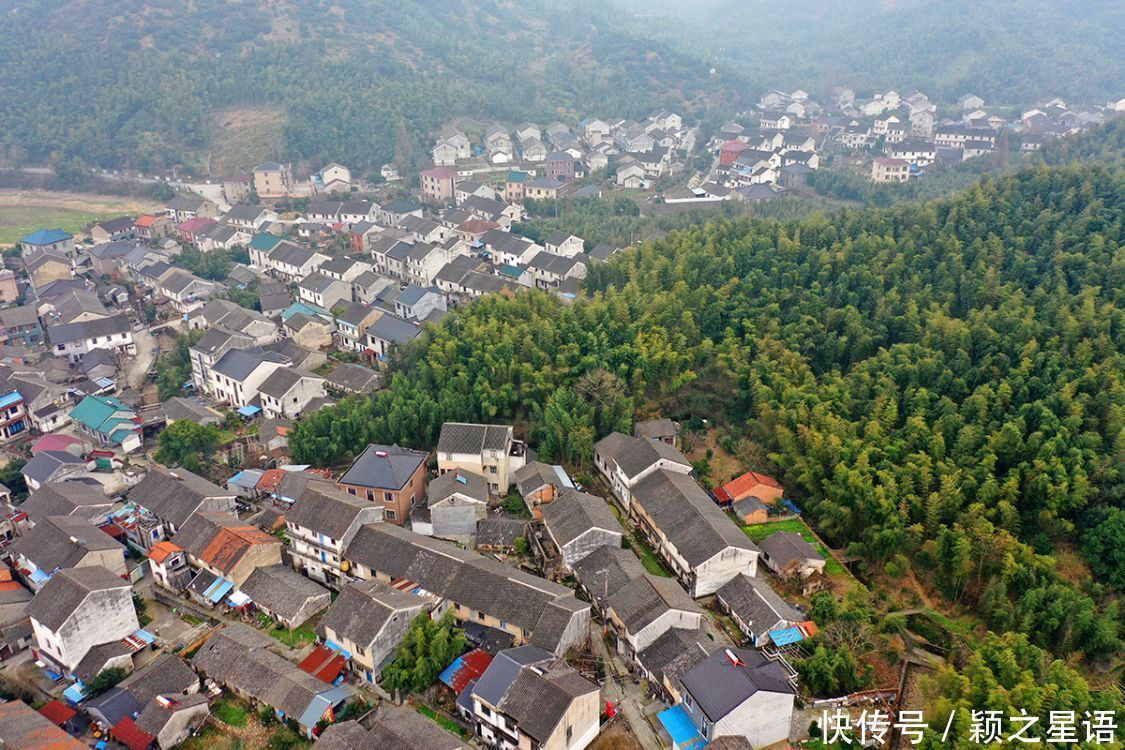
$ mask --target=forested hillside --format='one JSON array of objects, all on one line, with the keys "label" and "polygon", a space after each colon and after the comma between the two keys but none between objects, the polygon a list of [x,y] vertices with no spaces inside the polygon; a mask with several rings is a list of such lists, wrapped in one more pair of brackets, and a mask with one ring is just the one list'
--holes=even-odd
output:
[{"label": "forested hillside", "polygon": [[[892,559],[910,565],[950,601],[970,608],[989,630],[1019,634],[994,643],[1022,665],[1015,674],[983,662],[999,682],[1078,680],[1038,649],[1064,659],[1114,657],[1122,648],[1116,590],[1123,584],[1122,467],[1125,463],[1125,260],[1121,245],[1125,175],[1114,167],[1044,167],[978,185],[952,199],[783,222],[768,220],[718,221],[647,244],[590,270],[591,297],[566,307],[544,294],[482,299],[457,312],[401,355],[388,390],[310,415],[298,425],[290,441],[295,460],[327,464],[345,461],[371,440],[430,447],[443,420],[516,420],[548,458],[588,467],[594,440],[628,423],[637,408],[687,420],[704,417],[727,425],[763,447],[830,542],[855,552],[873,572]],[[1058,543],[1077,539],[1096,575],[1078,584],[1060,576],[1053,553]],[[955,679],[944,686],[948,700],[968,700]]]},{"label": "forested hillside", "polygon": [[[664,105],[691,112],[740,94],[740,89],[693,58],[610,27],[607,13],[594,2],[426,0],[194,0],[28,0],[5,10],[0,38],[0,158],[16,165],[78,158],[95,165],[151,170],[182,164],[205,168],[207,153],[222,150],[228,124],[248,121],[278,136],[266,157],[321,162],[332,159],[367,170],[393,158],[408,162],[427,153],[432,132],[455,117],[573,119],[592,112],[637,117]],[[247,140],[264,140],[252,129]]]},{"label": "forested hillside", "polygon": [[720,60],[734,62],[760,87],[805,88],[814,94],[839,83],[864,93],[891,88],[923,91],[941,101],[950,102],[970,91],[997,105],[1020,105],[1048,95],[1099,103],[1122,96],[1121,83],[1125,78],[1125,58],[1120,54],[1125,7],[1111,0],[803,0],[794,3],[770,0],[616,0],[623,7],[646,18],[651,32],[685,42],[694,50]]}]

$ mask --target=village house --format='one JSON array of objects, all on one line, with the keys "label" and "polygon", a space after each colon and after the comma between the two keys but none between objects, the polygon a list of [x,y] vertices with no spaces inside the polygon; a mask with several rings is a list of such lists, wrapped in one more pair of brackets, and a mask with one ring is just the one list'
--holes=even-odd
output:
[{"label": "village house", "polygon": [[740,531],[688,474],[660,468],[633,485],[630,513],[655,549],[681,580],[695,599],[712,593],[738,573],[756,574],[759,548]]},{"label": "village house", "polygon": [[598,685],[589,681],[572,667],[540,648],[524,646],[499,652],[472,690],[472,717],[476,734],[491,746],[553,748],[581,750],[593,742],[599,731],[600,693]]},{"label": "village house", "polygon": [[35,253],[53,253],[66,259],[68,263],[73,261],[77,254],[73,235],[60,229],[40,229],[22,238],[19,243],[22,255],[26,257]]},{"label": "village house", "polygon": [[103,488],[98,482],[90,481],[71,481],[47,482],[34,489],[29,497],[20,505],[20,511],[27,514],[33,523],[38,523],[52,516],[74,516],[94,526],[105,522],[114,502],[105,495]]},{"label": "village house", "polygon": [[382,314],[379,310],[359,302],[352,302],[335,316],[336,328],[335,335],[339,349],[361,352],[365,349],[365,344],[364,338],[366,329]]},{"label": "village house", "polygon": [[194,576],[194,572],[189,565],[186,552],[179,546],[168,540],[156,542],[148,551],[148,557],[151,571],[156,584],[176,593],[185,590]]},{"label": "village house", "polygon": [[350,191],[352,184],[352,175],[349,169],[337,163],[331,162],[309,178],[314,191],[320,193],[343,192]]},{"label": "village house", "polygon": [[83,479],[89,477],[94,464],[90,459],[64,451],[48,450],[38,453],[22,467],[21,473],[30,490],[37,490],[49,482],[61,482],[71,479]]},{"label": "village house", "polygon": [[136,351],[132,333],[132,325],[127,315],[119,314],[107,318],[49,326],[47,330],[47,337],[53,354],[58,357],[65,357],[72,363],[77,363],[89,351],[100,348],[114,351],[123,354],[134,355]]},{"label": "village house", "polygon": [[483,476],[487,479],[492,494],[505,494],[514,480],[514,474],[525,464],[526,452],[524,442],[514,439],[512,426],[472,424],[447,422],[443,425],[436,449],[439,475],[456,469]]},{"label": "village house", "polygon": [[42,251],[36,250],[24,256],[24,266],[33,287],[42,287],[53,281],[71,279],[74,275],[72,261],[54,251]]},{"label": "village house", "polygon": [[704,612],[674,579],[652,575],[647,572],[607,592],[602,603],[607,622],[612,629],[618,652],[634,662],[638,654],[671,629],[697,630],[703,626]]},{"label": "village house", "polygon": [[236,506],[236,493],[221,487],[181,467],[171,470],[156,466],[146,473],[143,479],[128,492],[129,500],[148,511],[161,521],[162,527],[158,541],[174,534],[197,512],[219,512],[234,513]]},{"label": "village house", "polygon": [[252,171],[254,191],[260,198],[281,198],[289,196],[293,191],[293,177],[291,164],[281,164],[277,162],[265,162],[255,167]]},{"label": "village house", "polygon": [[539,506],[545,529],[560,554],[563,567],[570,569],[579,561],[601,546],[620,547],[623,539],[623,530],[604,499],[570,488],[560,490],[553,502]]},{"label": "village house", "polygon": [[539,289],[548,290],[558,289],[568,280],[580,280],[586,278],[587,266],[583,259],[579,257],[570,257],[559,255],[546,251],[542,251],[533,256],[527,263],[519,278],[521,284]]},{"label": "village house", "polygon": [[7,700],[0,703],[0,735],[3,739],[6,747],[12,750],[40,750],[46,746],[54,750],[85,750],[87,745],[75,738],[40,711],[35,710],[21,700]]},{"label": "village house", "polygon": [[28,427],[28,415],[25,401],[20,391],[13,388],[0,387],[0,429],[0,442],[5,442],[25,432]]},{"label": "village house", "polygon": [[798,625],[807,619],[802,612],[784,601],[769,585],[764,579],[740,574],[731,579],[716,592],[716,599],[723,611],[730,615],[739,628],[754,646],[761,647],[768,642],[770,632]]},{"label": "village house", "polygon": [[805,576],[824,571],[826,563],[824,556],[797,532],[774,532],[759,543],[762,562],[774,573],[780,576],[796,573]]},{"label": "village house", "polygon": [[450,610],[459,622],[473,623],[506,631],[519,643],[531,642],[558,656],[585,642],[590,618],[590,606],[576,599],[572,590],[487,557],[463,550],[453,544],[421,535],[386,523],[365,525],[345,550],[345,559],[350,562],[352,575],[364,580],[374,578],[387,583],[410,579],[433,601],[438,615]]},{"label": "village house", "polygon": [[420,172],[420,181],[423,198],[431,202],[445,204],[454,200],[456,171],[447,167],[440,166]]},{"label": "village house", "polygon": [[379,522],[384,518],[382,508],[359,496],[347,493],[328,482],[312,482],[286,512],[285,520],[290,543],[289,551],[294,567],[312,579],[336,589],[343,587],[348,579],[343,564],[342,551],[364,524]]},{"label": "village house", "polygon": [[13,543],[6,551],[13,559],[16,570],[31,591],[38,592],[58,570],[90,566],[101,566],[117,577],[126,577],[125,547],[100,528],[89,523],[81,516],[67,515],[63,516],[50,516],[37,522],[32,529]]},{"label": "village house", "polygon": [[239,589],[240,593],[250,598],[255,609],[267,615],[291,631],[304,624],[315,615],[328,608],[332,601],[329,591],[285,565],[278,564],[271,566],[259,566],[253,570]]},{"label": "village house", "polygon": [[370,444],[355,460],[336,483],[349,494],[363,498],[379,507],[383,508],[384,520],[391,524],[402,525],[406,523],[411,511],[425,496],[425,464],[428,453],[399,447]]},{"label": "village house", "polygon": [[216,219],[221,213],[217,204],[207,199],[194,195],[178,196],[167,203],[165,209],[167,219],[173,224],[179,224],[183,222],[199,218],[205,218]]},{"label": "village house", "polygon": [[[199,571],[188,587],[190,595],[204,603],[218,603],[220,590],[225,594],[233,588],[238,589],[256,568],[280,564],[282,543],[280,539],[238,519],[234,514],[223,512],[196,512],[183,523],[171,541],[186,552],[188,563]],[[224,583],[216,585],[220,578]]]},{"label": "village house", "polygon": [[[296,282],[306,277],[329,259],[328,256],[301,245],[283,240],[273,247],[264,258],[264,263],[260,265],[273,275],[287,282]],[[255,255],[251,253],[252,263]]]},{"label": "village house", "polygon": [[[932,144],[919,141],[905,141],[895,144],[888,144],[885,149],[887,156],[893,159],[906,161],[913,166],[924,167],[933,163],[936,159],[937,154],[936,147]],[[900,165],[895,167],[901,169]]]},{"label": "village house", "polygon": [[262,409],[266,417],[271,419],[282,418],[296,420],[312,399],[326,397],[325,379],[310,372],[294,367],[276,369],[262,382],[258,389]]},{"label": "village house", "polygon": [[552,502],[563,488],[573,488],[573,484],[562,466],[551,466],[538,461],[532,461],[514,472],[513,478],[518,490],[534,519],[542,519],[541,506]]},{"label": "village house", "polygon": [[70,416],[80,432],[102,447],[117,449],[125,453],[131,453],[141,449],[143,442],[141,425],[142,421],[135,410],[125,404],[115,397],[91,395],[86,397],[71,411]]},{"label": "village house", "polygon": [[273,638],[244,624],[238,623],[227,626],[210,636],[193,659],[194,666],[243,699],[272,708],[275,716],[282,721],[293,721],[307,738],[313,738],[321,721],[331,723],[335,715],[353,697],[353,690],[346,685],[333,686],[300,669],[295,665],[269,650],[276,642]]},{"label": "village house", "polygon": [[428,609],[431,603],[425,598],[399,590],[385,583],[373,579],[359,582],[352,582],[343,587],[321,622],[327,641],[351,655],[351,667],[356,676],[368,682],[375,682],[382,667],[398,647],[416,617]]},{"label": "village house", "polygon": [[632,498],[631,488],[645,477],[657,470],[667,470],[688,474],[692,469],[690,462],[674,447],[664,442],[637,438],[614,432],[595,443],[595,466],[606,478],[625,511],[630,510]]},{"label": "village house", "polygon": [[789,735],[796,691],[783,668],[777,663],[769,660],[756,650],[732,648],[716,650],[680,678],[682,689],[682,703],[669,710],[684,712],[702,740],[708,742],[727,736],[746,738],[753,747],[763,747],[786,741]]},{"label": "village house", "polygon": [[476,532],[478,523],[487,516],[489,495],[488,482],[481,475],[455,470],[440,475],[427,485],[425,502],[414,509],[411,515],[411,529],[417,533],[466,544],[470,544]]},{"label": "village house", "polygon": [[[130,583],[101,566],[86,566],[62,570],[55,574],[28,605],[27,613],[31,620],[35,641],[34,653],[36,658],[53,665],[64,674],[73,674],[90,652],[100,647],[119,643],[140,629],[133,603]],[[131,649],[116,650],[107,662],[112,666],[131,661]]]},{"label": "village house", "polygon": [[384,313],[366,328],[365,335],[366,345],[364,353],[370,361],[381,361],[385,360],[393,348],[407,345],[421,334],[422,330],[417,322],[408,321],[395,315]]},{"label": "village house", "polygon": [[314,271],[300,281],[297,286],[298,298],[310,304],[326,310],[331,310],[342,304],[351,303],[352,295],[351,285],[347,282],[327,275],[319,271]]}]

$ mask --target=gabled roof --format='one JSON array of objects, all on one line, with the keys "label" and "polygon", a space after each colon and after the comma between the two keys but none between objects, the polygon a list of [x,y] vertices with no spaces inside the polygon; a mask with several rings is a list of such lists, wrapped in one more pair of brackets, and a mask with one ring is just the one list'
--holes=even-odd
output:
[{"label": "gabled roof", "polygon": [[598,529],[621,534],[621,526],[610,510],[606,500],[573,489],[563,488],[552,502],[541,507],[544,522],[556,544],[562,547],[576,540],[591,530]]},{"label": "gabled roof", "polygon": [[795,689],[790,685],[780,664],[768,660],[759,651],[740,648],[718,649],[681,677],[680,682],[712,723],[720,721],[756,693],[762,691],[789,694],[795,694]]},{"label": "gabled roof", "polygon": [[367,334],[375,338],[394,344],[402,345],[407,344],[419,336],[422,331],[421,327],[402,318],[385,312],[367,328]]},{"label": "gabled roof", "polygon": [[228,513],[218,512],[198,512],[186,520],[174,537],[172,541],[209,566],[223,573],[230,573],[254,547],[282,545],[278,538],[266,533]]},{"label": "gabled roof", "polygon": [[286,522],[305,528],[336,541],[342,540],[357,522],[362,512],[374,508],[380,510],[364,498],[351,495],[326,481],[314,481],[308,483],[307,488],[300,495],[286,513]]},{"label": "gabled roof", "polygon": [[446,472],[432,480],[427,487],[427,506],[432,507],[453,495],[458,494],[483,504],[487,503],[489,494],[488,483],[484,477],[470,472],[463,471],[458,469]]},{"label": "gabled roof", "polygon": [[703,611],[685,591],[676,579],[656,576],[647,573],[627,583],[620,588],[609,593],[608,605],[618,616],[629,634],[637,634],[671,609],[701,615]]},{"label": "gabled roof", "polygon": [[21,555],[32,563],[40,570],[49,573],[57,569],[70,568],[79,564],[90,552],[120,552],[123,560],[125,547],[104,531],[78,516],[65,515],[61,516],[50,516],[36,523],[29,533],[16,539],[9,549],[15,555]]},{"label": "gabled roof", "polygon": [[295,386],[304,379],[308,379],[323,382],[324,378],[298,368],[287,368],[283,367],[277,369],[266,378],[259,387],[260,393],[279,399],[283,397]]},{"label": "gabled roof", "polygon": [[121,314],[94,320],[50,326],[47,330],[48,338],[52,345],[57,345],[99,337],[130,332],[132,327],[128,316]]},{"label": "gabled roof", "polygon": [[92,592],[119,589],[130,589],[130,583],[114,575],[103,566],[85,566],[57,571],[28,604],[27,611],[29,616],[52,631],[58,631],[69,618],[75,613]]},{"label": "gabled roof", "polygon": [[[292,625],[299,625],[310,616],[330,605],[331,599],[329,591],[310,579],[302,575],[287,565],[279,564],[256,568],[241,586],[240,591],[248,596],[257,605],[276,615],[288,619]],[[300,622],[296,621],[302,614],[306,615]]]},{"label": "gabled roof", "polygon": [[351,641],[366,648],[374,642],[388,623],[411,619],[424,607],[428,607],[428,601],[413,594],[403,592],[377,580],[371,580],[349,583],[341,592],[322,619],[322,626]]},{"label": "gabled roof", "polygon": [[86,745],[73,737],[22,701],[12,700],[0,703],[0,735],[6,748],[13,750],[85,750]]},{"label": "gabled roof", "polygon": [[41,484],[50,481],[64,466],[87,465],[86,460],[64,451],[44,451],[39,453],[24,465],[21,472],[24,476],[33,479]]},{"label": "gabled roof", "polygon": [[486,450],[507,450],[512,437],[512,427],[507,425],[493,425],[447,422],[443,424],[436,451],[443,453],[478,454]]},{"label": "gabled roof", "polygon": [[101,484],[81,481],[66,481],[62,482],[48,482],[32,493],[26,501],[20,506],[20,510],[27,513],[36,524],[50,516],[70,515],[76,513],[82,514],[82,510],[94,508],[108,512],[112,504],[112,500],[104,494]]},{"label": "gabled roof", "polygon": [[155,466],[128,494],[130,500],[163,519],[167,519],[177,526],[181,526],[198,509],[205,499],[234,497],[234,493],[218,486],[203,478],[183,468],[170,470]]},{"label": "gabled roof", "polygon": [[756,634],[765,628],[771,628],[780,621],[791,622],[800,622],[806,620],[803,613],[783,600],[764,579],[739,574],[722,586],[716,594],[741,621],[753,627]]},{"label": "gabled roof", "polygon": [[794,561],[815,560],[823,560],[824,556],[818,551],[798,533],[779,531],[768,536],[759,543],[760,550],[781,568]]},{"label": "gabled roof", "polygon": [[163,653],[147,665],[135,671],[119,683],[120,687],[128,689],[142,705],[159,695],[178,695],[199,685],[199,677],[184,659],[174,654]]}]

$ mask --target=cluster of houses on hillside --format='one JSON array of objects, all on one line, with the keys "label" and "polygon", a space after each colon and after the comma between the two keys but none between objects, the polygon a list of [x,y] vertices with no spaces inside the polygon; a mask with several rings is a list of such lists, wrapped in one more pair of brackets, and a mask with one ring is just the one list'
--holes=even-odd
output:
[{"label": "cluster of houses on hillside", "polygon": [[[16,508],[8,501],[2,544],[5,657],[30,648],[52,698],[49,711],[32,712],[18,701],[0,704],[0,736],[8,747],[25,748],[16,725],[67,748],[91,732],[139,750],[174,747],[204,725],[214,699],[224,693],[270,712],[327,745],[398,736],[396,747],[455,750],[466,746],[435,723],[410,724],[389,699],[358,721],[332,722],[349,704],[378,695],[381,676],[417,617],[451,617],[464,631],[469,647],[439,674],[461,725],[488,746],[584,749],[599,735],[605,718],[598,673],[583,656],[597,638],[666,705],[658,719],[676,747],[721,740],[732,747],[760,747],[789,739],[798,681],[782,647],[816,632],[815,623],[776,593],[758,561],[778,576],[813,576],[825,559],[797,534],[777,532],[755,545],[723,510],[722,503],[777,500],[780,484],[753,472],[709,493],[696,484],[690,464],[676,447],[678,424],[662,418],[636,424],[633,436],[614,432],[596,444],[594,460],[612,494],[608,500],[581,489],[561,466],[546,465],[507,425],[446,423],[432,452],[372,444],[339,474],[297,466],[242,470],[222,485],[183,469],[153,465],[114,497],[87,471],[52,475]],[[174,606],[206,624],[192,632],[190,661],[138,619],[133,587],[149,576],[154,606]],[[316,640],[294,652],[269,634],[316,624]],[[699,603],[713,595],[740,632],[723,631]],[[664,573],[651,572],[625,541],[635,535],[650,547]],[[107,692],[92,694],[87,685],[111,668],[129,675]],[[523,518],[496,514],[513,488],[527,506]],[[66,453],[65,442],[50,434],[44,452]]]},{"label": "cluster of houses on hillside", "polygon": [[520,202],[523,198],[550,199],[570,195],[598,195],[598,187],[590,185],[579,186],[574,181],[605,171],[612,161],[616,166],[614,181],[619,187],[636,189],[649,187],[655,180],[684,169],[683,158],[694,149],[695,131],[685,127],[681,116],[667,110],[657,110],[642,121],[586,118],[573,127],[555,120],[544,127],[530,122],[521,123],[511,130],[503,125],[493,124],[487,127],[479,144],[475,144],[462,129],[450,126],[439,133],[432,154],[435,168],[421,174],[423,192],[438,200],[450,200],[452,195],[426,189],[429,181],[507,166],[519,167],[517,185],[509,178],[506,195],[510,202]]},{"label": "cluster of houses on hillside", "polygon": [[772,90],[762,96],[757,106],[760,130],[807,134],[825,150],[874,150],[880,154],[872,159],[870,175],[873,182],[904,182],[938,168],[999,151],[1008,151],[1010,143],[1018,143],[1020,151],[1037,152],[1047,139],[1064,137],[1095,127],[1121,110],[1117,103],[1084,109],[1071,109],[1064,100],[1056,97],[1038,102],[1034,108],[1013,115],[1008,108],[989,110],[983,98],[971,93],[960,96],[955,106],[941,109],[921,91],[905,96],[894,90],[876,93],[869,99],[858,99],[853,90],[840,86],[833,88],[823,106],[802,90],[787,92]]}]

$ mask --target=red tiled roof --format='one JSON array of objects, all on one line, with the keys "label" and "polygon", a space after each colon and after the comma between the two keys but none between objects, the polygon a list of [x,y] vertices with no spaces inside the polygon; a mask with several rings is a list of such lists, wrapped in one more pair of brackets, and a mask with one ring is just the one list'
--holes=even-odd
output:
[{"label": "red tiled roof", "polygon": [[721,151],[743,151],[748,148],[748,144],[738,140],[733,140],[726,143],[721,146]]},{"label": "red tiled roof", "polygon": [[111,731],[112,737],[125,745],[131,750],[149,750],[155,742],[155,738],[139,728],[131,717],[125,717],[114,726]]},{"label": "red tiled roof", "polygon": [[153,215],[145,215],[138,218],[135,222],[135,227],[144,228],[150,227],[156,223],[157,217]]},{"label": "red tiled roof", "polygon": [[340,654],[324,645],[315,648],[299,665],[299,669],[315,677],[328,684],[332,684],[342,672],[346,664],[346,659]]},{"label": "red tiled roof", "polygon": [[10,580],[5,581],[0,581],[0,591],[13,591],[22,589],[23,587],[18,581]]},{"label": "red tiled roof", "polygon": [[272,493],[276,491],[286,473],[283,469],[267,469],[256,484],[256,489],[261,492]]},{"label": "red tiled roof", "polygon": [[57,700],[51,700],[39,709],[39,713],[57,726],[61,727],[77,715],[75,710]]},{"label": "red tiled roof", "polygon": [[445,167],[436,167],[431,169],[421,172],[421,176],[442,179],[448,179],[455,178],[457,174],[455,170]]},{"label": "red tiled roof", "polygon": [[199,557],[203,562],[223,572],[230,572],[252,546],[267,544],[281,544],[277,538],[262,531],[255,527],[254,526],[223,527],[203,550]]},{"label": "red tiled roof", "polygon": [[153,546],[149,551],[148,557],[152,560],[158,563],[162,563],[174,552],[182,551],[181,547],[169,541],[161,541]]},{"label": "red tiled roof", "polygon": [[782,489],[782,485],[775,479],[770,476],[751,471],[748,472],[713,490],[714,496],[722,503],[728,502],[734,499],[742,497],[758,486],[765,486],[776,489]]},{"label": "red tiled roof", "polygon": [[472,234],[482,234],[487,231],[499,228],[500,225],[493,221],[480,219],[470,219],[457,226],[458,231],[466,232]]},{"label": "red tiled roof", "polygon": [[125,536],[125,532],[121,527],[114,523],[108,523],[98,527],[102,530],[102,531],[114,538],[119,539]]},{"label": "red tiled roof", "polygon": [[177,229],[186,232],[193,232],[215,223],[215,219],[200,217],[188,219],[177,225]]}]

